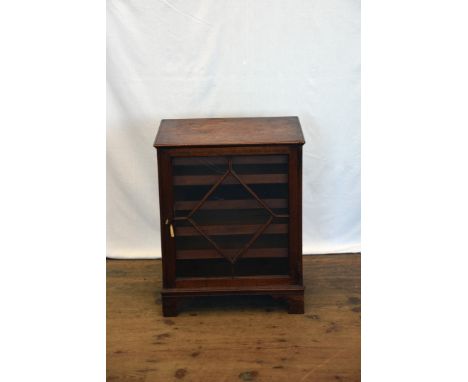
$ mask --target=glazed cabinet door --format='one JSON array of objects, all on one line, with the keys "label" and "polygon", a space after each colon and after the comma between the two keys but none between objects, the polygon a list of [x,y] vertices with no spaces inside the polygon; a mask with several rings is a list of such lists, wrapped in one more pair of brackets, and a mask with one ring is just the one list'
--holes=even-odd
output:
[{"label": "glazed cabinet door", "polygon": [[288,155],[253,155],[176,157],[171,160],[173,195],[173,238],[175,242],[176,277],[227,277],[273,275],[288,275],[288,232],[289,220],[288,197]]}]

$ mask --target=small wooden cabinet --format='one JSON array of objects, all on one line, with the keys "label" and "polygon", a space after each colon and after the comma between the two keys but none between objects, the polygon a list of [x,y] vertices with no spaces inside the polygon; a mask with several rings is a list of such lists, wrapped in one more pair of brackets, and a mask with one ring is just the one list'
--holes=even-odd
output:
[{"label": "small wooden cabinet", "polygon": [[302,266],[302,147],[304,140],[298,117],[272,117],[270,118],[182,119],[162,120],[154,145],[157,149],[158,165],[163,275],[162,303],[164,316],[177,316],[179,301],[197,296],[266,294],[287,300],[289,313],[304,313]]}]

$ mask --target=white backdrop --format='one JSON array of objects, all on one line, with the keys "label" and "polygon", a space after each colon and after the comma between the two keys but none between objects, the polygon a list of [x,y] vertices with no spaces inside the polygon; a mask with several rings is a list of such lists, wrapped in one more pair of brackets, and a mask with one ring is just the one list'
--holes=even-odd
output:
[{"label": "white backdrop", "polygon": [[156,157],[152,144],[161,118],[265,116],[296,115],[300,118],[306,141],[304,148],[303,211],[303,250],[304,254],[360,251],[360,2],[356,0],[219,0],[187,1],[165,0],[107,0],[107,256],[117,258],[147,258],[160,257],[159,221]]}]

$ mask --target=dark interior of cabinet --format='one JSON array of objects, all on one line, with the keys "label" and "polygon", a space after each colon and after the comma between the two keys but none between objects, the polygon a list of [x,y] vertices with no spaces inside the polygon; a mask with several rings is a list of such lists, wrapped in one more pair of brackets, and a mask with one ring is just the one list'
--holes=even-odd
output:
[{"label": "dark interior of cabinet", "polygon": [[288,188],[288,155],[256,155],[258,156],[200,157],[172,158],[172,164],[174,199],[174,220],[176,251],[176,277],[231,277],[257,275],[288,275],[288,231],[289,227]]}]

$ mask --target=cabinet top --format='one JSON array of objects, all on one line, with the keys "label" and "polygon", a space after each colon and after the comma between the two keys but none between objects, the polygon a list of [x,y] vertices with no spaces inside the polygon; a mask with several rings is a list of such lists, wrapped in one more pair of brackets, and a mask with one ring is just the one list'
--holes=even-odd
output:
[{"label": "cabinet top", "polygon": [[199,146],[222,146],[255,145],[300,144],[305,143],[298,117],[292,116],[286,117],[231,118],[180,119],[162,119],[159,130],[154,143],[154,147],[176,147]]}]

